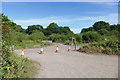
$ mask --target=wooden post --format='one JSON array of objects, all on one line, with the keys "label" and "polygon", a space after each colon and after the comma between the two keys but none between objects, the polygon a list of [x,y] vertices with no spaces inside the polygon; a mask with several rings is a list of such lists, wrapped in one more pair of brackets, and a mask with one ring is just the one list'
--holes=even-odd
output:
[{"label": "wooden post", "polygon": [[76,49],[76,40],[75,42],[75,51]]},{"label": "wooden post", "polygon": [[72,38],[72,46],[73,44],[73,36]]},{"label": "wooden post", "polygon": [[74,38],[72,36],[72,46],[74,42]]}]

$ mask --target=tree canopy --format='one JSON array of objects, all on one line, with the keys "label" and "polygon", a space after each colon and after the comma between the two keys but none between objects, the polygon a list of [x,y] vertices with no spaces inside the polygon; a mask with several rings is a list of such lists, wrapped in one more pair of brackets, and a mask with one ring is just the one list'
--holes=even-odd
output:
[{"label": "tree canopy", "polygon": [[60,27],[55,23],[50,23],[50,24],[47,28],[43,30],[43,33],[47,36],[48,36],[54,33],[55,35],[55,33],[58,34],[66,34],[64,35],[72,34],[70,35],[74,34],[69,28],[69,27],[64,26],[66,27]]},{"label": "tree canopy", "polygon": [[109,23],[108,23],[104,21],[99,21],[95,23],[94,24],[93,26],[94,30],[99,31],[97,30],[103,29],[103,28],[108,30],[109,28]]},{"label": "tree canopy", "polygon": [[31,34],[36,31],[42,31],[43,30],[43,26],[41,25],[30,25],[32,26],[28,26],[28,29],[27,27],[26,32],[27,34]]},{"label": "tree canopy", "polygon": [[95,22],[93,26],[88,28],[83,28],[81,31],[81,33],[85,33],[89,31],[97,31],[98,32],[102,30],[103,32],[103,30],[106,31],[106,30],[109,31],[115,30],[120,32],[120,24],[115,25],[111,25],[108,23],[104,21],[97,21],[99,22]]}]

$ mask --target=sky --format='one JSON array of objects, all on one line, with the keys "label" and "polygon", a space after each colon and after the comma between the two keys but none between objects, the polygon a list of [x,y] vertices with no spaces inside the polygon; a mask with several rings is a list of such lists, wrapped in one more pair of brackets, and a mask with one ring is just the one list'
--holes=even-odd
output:
[{"label": "sky", "polygon": [[13,21],[19,25],[20,25],[25,29],[30,25],[35,25],[39,24],[43,26],[45,29],[50,23],[54,22],[58,24],[60,26],[67,26],[75,33],[80,33],[80,31],[84,28],[92,27],[93,24],[98,21],[105,21],[110,23],[111,24],[117,24],[118,22],[118,3],[116,2],[2,2],[2,11],[4,14],[4,15],[8,16],[9,19]]}]

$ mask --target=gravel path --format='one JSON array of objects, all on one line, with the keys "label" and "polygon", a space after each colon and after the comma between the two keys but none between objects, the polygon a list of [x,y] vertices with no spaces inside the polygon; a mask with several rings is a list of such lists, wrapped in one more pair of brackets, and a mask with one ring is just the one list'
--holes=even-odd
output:
[{"label": "gravel path", "polygon": [[[31,59],[40,62],[41,66],[39,72],[38,70],[38,74],[34,77],[37,78],[117,78],[118,76],[118,58],[117,56],[99,55],[92,55],[84,54],[79,52],[71,51],[69,52],[67,51],[68,47],[67,45],[63,45],[63,44],[56,43],[56,44],[47,47],[43,47],[44,49],[44,54],[39,54],[40,48],[28,49],[24,49],[24,51],[25,55],[23,55],[29,59]],[[57,53],[55,52],[56,48],[57,44],[59,48],[59,52]],[[21,55],[21,50],[14,51],[20,55]],[[75,47],[71,47],[72,51],[74,48]]]}]

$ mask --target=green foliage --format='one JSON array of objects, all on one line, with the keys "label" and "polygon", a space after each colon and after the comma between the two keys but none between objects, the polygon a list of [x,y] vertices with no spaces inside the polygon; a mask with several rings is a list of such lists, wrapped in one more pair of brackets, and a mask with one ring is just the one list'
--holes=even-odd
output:
[{"label": "green foliage", "polygon": [[55,23],[50,23],[48,27],[47,28],[48,31],[54,31],[55,28],[56,30],[59,26]]},{"label": "green foliage", "polygon": [[25,30],[19,25],[18,25],[9,19],[8,18],[8,17],[2,14],[2,24],[6,25],[7,27],[11,29],[16,31],[17,32],[23,32],[24,34]]},{"label": "green foliage", "polygon": [[107,23],[103,21],[99,21],[95,23],[94,22],[93,28],[97,31],[101,29],[107,29],[108,31],[109,27],[109,23]]},{"label": "green foliage", "polygon": [[23,41],[24,40],[28,40],[29,35],[22,33],[17,32],[13,34],[16,34],[14,36],[17,38],[13,41],[15,41],[19,43]]},{"label": "green foliage", "polygon": [[47,36],[48,36],[52,34],[56,34],[54,33],[59,34],[63,34],[71,36],[73,36],[73,32],[68,28],[70,27],[60,27],[55,23],[50,23],[50,24],[47,28],[43,30],[43,33]]},{"label": "green foliage", "polygon": [[116,24],[118,25],[110,25],[110,27],[109,31],[115,30],[120,32],[120,24]]},{"label": "green foliage", "polygon": [[117,30],[113,30],[111,31],[110,32],[110,36],[114,36],[118,37],[120,33],[120,32],[116,31]]},{"label": "green foliage", "polygon": [[34,65],[32,61],[31,61],[26,58],[21,58],[23,57],[16,55],[18,54],[11,53],[8,48],[7,48],[5,44],[7,42],[3,41],[2,46],[2,68],[1,66],[2,74],[2,78],[28,78],[33,75],[30,75],[30,73],[35,73],[34,70],[37,71],[35,70],[35,66],[33,67],[31,66],[31,62],[33,66]]},{"label": "green foliage", "polygon": [[119,37],[113,36],[109,36],[103,35],[101,39],[103,40],[101,41],[119,41],[118,38]]},{"label": "green foliage", "polygon": [[71,31],[69,27],[65,26],[66,27],[61,27],[59,26],[55,23],[50,23],[48,27],[44,29],[42,25],[30,25],[26,30],[24,29],[19,25],[18,25],[12,21],[7,18],[9,17],[2,15],[2,20],[3,35],[2,37],[5,42],[6,40],[6,45],[8,46],[15,45],[16,49],[21,48],[32,48],[30,47],[39,44],[41,44],[41,41],[44,40],[52,40],[54,42],[63,42],[68,43],[69,41],[71,42],[73,36],[75,39],[77,44],[81,44],[82,42],[86,42],[90,43],[94,42],[115,41],[119,41],[120,39],[120,24],[114,25],[108,25],[110,24],[104,21],[101,21],[95,22],[93,26],[88,28],[83,28],[80,34],[75,34]]},{"label": "green foliage", "polygon": [[[110,24],[104,21],[97,21],[99,22],[95,22],[93,26],[94,27],[84,28],[82,29],[81,33],[83,34],[82,39],[83,37],[83,42],[90,42],[97,41],[101,41],[102,38],[102,41],[111,40],[116,41],[120,40],[120,24],[114,25],[108,25]],[[96,35],[96,33],[92,34],[94,33],[91,34],[90,31],[100,33]],[[96,40],[97,38],[99,40]],[[89,36],[91,35],[91,37]],[[95,40],[93,40],[94,38]]]},{"label": "green foliage", "polygon": [[32,26],[28,26],[27,30],[26,28],[26,33],[29,34],[31,34],[37,31],[39,31],[39,32],[43,30],[43,26],[41,25],[30,25]]},{"label": "green foliage", "polygon": [[67,45],[71,45],[72,43],[72,41],[68,40],[67,41],[66,40],[64,44]]},{"label": "green foliage", "polygon": [[42,32],[39,32],[37,31],[33,33],[34,34],[29,35],[29,39],[34,41],[38,40],[42,40],[41,41],[45,39],[46,39],[46,38]]},{"label": "green foliage", "polygon": [[75,38],[77,42],[81,43],[82,41],[82,35],[80,34],[75,34]]},{"label": "green foliage", "polygon": [[[112,31],[113,30],[120,32],[120,24],[114,25],[108,25],[110,24],[104,21],[97,21],[99,22],[95,22],[93,26],[94,27],[84,28],[81,30],[81,33],[85,33],[89,31],[96,31],[100,33],[102,36],[103,34],[103,33]],[[101,31],[103,32],[100,32]]]},{"label": "green foliage", "polygon": [[56,33],[56,29],[58,29],[58,25],[55,23],[50,23],[48,27],[47,28],[43,30],[43,32],[47,37],[47,35],[51,35],[52,33]]},{"label": "green foliage", "polygon": [[99,53],[111,55],[120,55],[120,41],[106,41],[104,42],[96,43],[92,43],[88,45],[84,46],[83,46],[78,50],[80,51],[88,53]]},{"label": "green foliage", "polygon": [[66,36],[63,34],[53,34],[49,36],[49,40],[52,40],[54,42],[64,42],[68,39],[67,36]]},{"label": "green foliage", "polygon": [[94,31],[94,28],[92,27],[88,27],[90,28],[83,28],[81,31],[81,33],[85,33],[89,31]]},{"label": "green foliage", "polygon": [[[7,18],[8,17],[3,15],[3,31],[4,29],[3,36],[3,40],[7,42],[7,45],[16,45],[16,46],[20,45],[24,47],[25,45],[23,42],[23,40],[31,40],[35,41],[42,40],[40,41],[49,39],[49,36],[50,36],[50,38],[50,40],[64,42],[67,40],[71,40],[71,37],[75,36],[74,35],[74,33],[68,28],[70,27],[60,27],[55,23],[50,23],[50,25],[45,29],[43,29],[43,26],[39,25],[34,25],[28,26],[28,28],[26,30],[22,29],[20,25],[18,25]],[[59,34],[57,38],[57,35],[56,38],[52,39],[51,40],[52,36],[51,37],[50,35],[52,35],[52,33],[54,37],[54,34]]]},{"label": "green foliage", "polygon": [[110,33],[105,29],[101,29],[97,31],[99,32],[98,33],[102,35],[108,35]]},{"label": "green foliage", "polygon": [[96,32],[90,31],[84,34],[83,35],[82,37],[83,41],[88,42],[95,42],[93,41],[97,42],[101,40],[101,36]]},{"label": "green foliage", "polygon": [[2,14],[2,22],[5,22],[10,21],[7,16],[6,16]]}]

